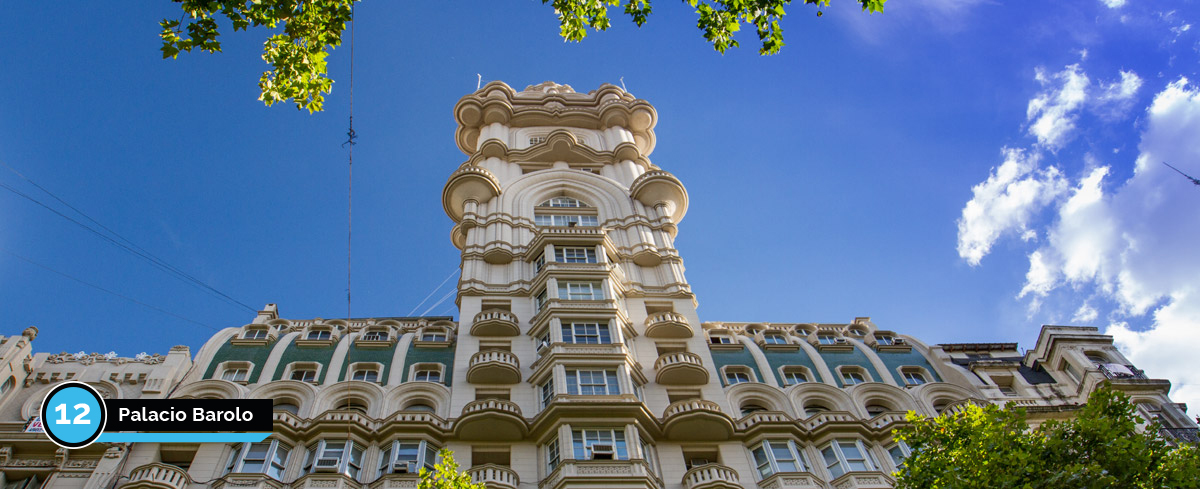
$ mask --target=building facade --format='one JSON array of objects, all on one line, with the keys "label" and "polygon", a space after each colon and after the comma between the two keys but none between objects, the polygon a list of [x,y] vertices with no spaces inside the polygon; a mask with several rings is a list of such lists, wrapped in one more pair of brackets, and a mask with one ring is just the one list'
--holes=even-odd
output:
[{"label": "building facade", "polygon": [[[678,178],[651,163],[657,114],[651,105],[610,84],[585,94],[550,81],[518,91],[494,81],[458,101],[455,140],[468,159],[452,172],[443,192],[443,208],[454,223],[450,241],[462,251],[458,322],[449,317],[287,319],[270,303],[247,324],[216,333],[193,357],[187,347],[175,347],[165,355],[34,354],[35,327],[0,341],[0,473],[5,488],[105,488],[416,488],[418,469],[434,465],[439,449],[448,448],[475,480],[500,489],[636,488],[683,489],[890,488],[894,471],[909,449],[892,438],[908,410],[931,416],[972,403],[1015,403],[1028,409],[1033,422],[1070,415],[1105,380],[1133,397],[1145,419],[1159,421],[1171,440],[1196,440],[1196,425],[1167,397],[1170,382],[1148,378],[1113,347],[1112,338],[1090,327],[1044,326],[1035,347],[1022,354],[1014,343],[930,345],[861,317],[843,324],[702,322],[674,240],[688,209],[688,195]],[[37,430],[39,402],[52,386],[67,379],[88,382],[109,398],[273,398],[275,432],[263,443],[229,444],[159,443],[97,444],[78,450],[59,449]]]}]

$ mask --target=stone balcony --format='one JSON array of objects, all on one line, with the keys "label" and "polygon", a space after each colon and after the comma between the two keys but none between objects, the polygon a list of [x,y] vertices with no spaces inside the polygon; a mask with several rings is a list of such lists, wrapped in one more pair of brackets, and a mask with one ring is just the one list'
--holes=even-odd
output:
[{"label": "stone balcony", "polygon": [[489,489],[516,489],[519,484],[519,479],[515,471],[508,467],[492,464],[487,464],[473,467],[466,471],[470,475],[473,483],[482,483]]},{"label": "stone balcony", "polygon": [[508,311],[496,309],[489,309],[476,314],[470,328],[470,334],[474,336],[490,337],[501,336],[518,336],[520,332],[518,317]]},{"label": "stone balcony", "polygon": [[703,385],[709,382],[709,372],[704,366],[700,357],[694,353],[686,352],[672,352],[661,355],[656,361],[654,367],[656,374],[655,382],[659,384],[672,385]]},{"label": "stone balcony", "polygon": [[271,477],[261,473],[253,474],[248,473],[244,474],[232,473],[221,478],[212,481],[212,489],[283,489],[285,484]]},{"label": "stone balcony", "polygon": [[784,472],[774,474],[758,482],[758,489],[823,489],[827,487],[818,477],[811,473],[807,472]]},{"label": "stone balcony", "polygon": [[874,471],[869,472],[849,472],[831,481],[829,486],[836,489],[893,489],[893,482],[890,477],[882,472]]},{"label": "stone balcony", "polygon": [[510,352],[501,350],[485,350],[471,356],[467,373],[467,381],[474,384],[513,384],[521,381],[521,372],[517,357]]},{"label": "stone balcony", "polygon": [[[359,489],[363,485],[347,475],[339,473],[310,473],[299,478],[290,484],[290,489]],[[415,481],[417,480],[413,479],[414,484],[410,486],[396,486],[390,485],[386,487],[416,487]]]},{"label": "stone balcony", "polygon": [[718,464],[705,464],[693,468],[687,471],[683,477],[682,482],[685,489],[742,489],[737,473],[732,469],[726,466]]},{"label": "stone balcony", "polygon": [[464,406],[462,414],[454,425],[454,432],[457,437],[465,441],[515,441],[523,439],[528,432],[528,426],[517,404],[510,401],[498,399],[484,399],[471,402]]},{"label": "stone balcony", "polygon": [[688,399],[670,404],[666,409],[663,416],[664,435],[667,439],[685,441],[726,441],[734,434],[733,420],[721,411],[720,407],[716,402],[700,399]]},{"label": "stone balcony", "polygon": [[693,331],[687,320],[683,315],[673,312],[662,312],[651,315],[646,319],[645,326],[645,336],[656,339],[689,338],[693,336]]},{"label": "stone balcony", "polygon": [[129,477],[129,482],[122,485],[122,489],[186,489],[192,482],[184,469],[173,465],[158,463],[151,463],[134,468]]},{"label": "stone balcony", "polygon": [[663,489],[663,483],[653,472],[651,468],[642,460],[604,460],[600,461],[584,460],[563,460],[555,470],[538,484],[538,489],[604,488],[609,489]]}]

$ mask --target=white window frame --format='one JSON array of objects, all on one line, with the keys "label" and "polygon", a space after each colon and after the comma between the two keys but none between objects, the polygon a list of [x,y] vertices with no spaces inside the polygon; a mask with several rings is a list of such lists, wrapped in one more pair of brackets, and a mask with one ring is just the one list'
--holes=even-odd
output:
[{"label": "white window frame", "polygon": [[[308,447],[304,469],[305,473],[316,473],[316,460],[321,459],[334,458],[325,456],[328,452],[328,445],[333,442],[342,444],[337,473],[346,475],[356,480],[362,472],[364,447],[355,442],[345,439],[322,439]],[[354,452],[358,452],[357,461],[357,466],[353,463]]]},{"label": "white window frame", "polygon": [[[322,364],[315,362],[294,362],[288,365],[284,378],[286,380],[293,380],[310,383],[317,383],[321,377]],[[311,380],[293,378],[294,374],[299,371],[312,371],[313,375]]]},{"label": "white window frame", "polygon": [[[861,440],[855,439],[842,438],[832,440],[820,448],[822,460],[831,476],[831,480],[850,472],[875,471],[875,465],[871,458],[870,454]],[[847,457],[844,451],[847,445],[853,445],[862,457],[853,459]],[[861,463],[863,470],[850,470],[850,463]],[[834,460],[830,462],[830,455],[834,455]]]},{"label": "white window frame", "polygon": [[546,461],[546,476],[553,472],[561,464],[561,453],[559,439],[556,437],[548,441],[544,446]]},{"label": "white window frame", "polygon": [[730,345],[734,343],[733,338],[726,334],[721,333],[717,334],[709,334],[709,343],[715,345]]},{"label": "white window frame", "polygon": [[[809,369],[801,366],[785,366],[780,368],[780,372],[785,386],[789,386],[804,383],[813,382],[813,378]],[[796,376],[803,377],[803,380],[799,380],[792,378]]]},{"label": "white window frame", "polygon": [[370,329],[363,332],[359,339],[365,341],[388,341],[390,338],[390,334],[388,330],[374,329]]},{"label": "white window frame", "polygon": [[[614,344],[612,330],[607,322],[567,322],[562,324],[560,331],[562,334],[564,343],[577,344]],[[595,334],[588,332],[589,327],[595,327]],[[596,342],[586,341],[591,338],[595,338]],[[582,337],[585,341],[579,341]],[[607,337],[607,341],[603,341]]]},{"label": "white window frame", "polygon": [[[619,372],[614,369],[591,369],[581,368],[579,369],[567,369],[566,374],[569,395],[579,395],[583,396],[596,395],[621,395]],[[585,375],[591,381],[587,383],[583,382]],[[595,382],[598,374],[602,383]],[[589,393],[584,393],[586,387]],[[601,392],[595,391],[602,388]]]},{"label": "white window frame", "polygon": [[[769,439],[756,444],[749,449],[755,470],[762,480],[778,473],[805,472],[810,470],[802,448],[793,439]],[[792,463],[797,470],[781,470],[780,461],[776,456],[775,448],[784,448],[792,458],[784,461]]]},{"label": "white window frame", "polygon": [[905,442],[898,440],[885,448],[896,469],[899,470],[903,466],[906,459],[911,456],[912,452]]},{"label": "white window frame", "polygon": [[556,395],[555,388],[555,378],[552,376],[539,386],[539,395],[540,403],[542,410],[547,409],[552,402],[553,402]]},{"label": "white window frame", "polygon": [[[237,383],[248,383],[254,368],[254,363],[243,361],[230,361],[221,364],[221,374],[220,379]],[[234,373],[241,372],[241,376],[233,375],[236,378],[228,378]]]},{"label": "white window frame", "polygon": [[559,283],[560,299],[565,300],[606,300],[603,282],[599,281],[563,281]]},{"label": "white window frame", "polygon": [[[382,376],[382,367],[379,363],[371,362],[359,362],[351,364],[348,370],[350,374],[350,380],[361,381],[375,383],[379,383]],[[373,374],[373,378],[368,380],[366,374],[363,378],[359,378],[359,373],[369,373]]]},{"label": "white window frame", "polygon": [[875,335],[876,345],[887,346],[891,346],[895,344],[895,338],[893,335],[885,334],[880,335]]},{"label": "white window frame", "polygon": [[534,270],[535,274],[541,271],[544,267],[546,263],[546,257],[544,252],[539,254],[537,258],[533,261]]},{"label": "white window frame", "polygon": [[[305,333],[304,339],[307,341],[329,341],[334,338],[332,330],[327,328],[322,328],[320,329],[311,329]],[[315,334],[317,337],[313,337]]]},{"label": "white window frame", "polygon": [[541,203],[538,207],[569,208],[590,208],[591,206],[581,200],[570,197],[562,196],[551,198]]},{"label": "white window frame", "polygon": [[[730,365],[722,368],[722,378],[726,386],[731,386],[737,384],[758,382],[753,370],[748,367],[740,365]],[[746,380],[740,380],[740,377],[745,377]],[[734,381],[731,382],[731,375]]]},{"label": "white window frame", "polygon": [[[873,378],[862,367],[856,366],[841,366],[837,368],[841,381],[843,387],[848,387],[865,383],[872,382]],[[859,381],[850,382],[850,376],[855,376],[859,377]]]},{"label": "white window frame", "polygon": [[549,214],[535,213],[535,225],[543,227],[569,227],[573,226],[588,227],[595,227],[599,226],[598,216],[587,214]]},{"label": "white window frame", "polygon": [[[923,369],[911,367],[901,369],[901,374],[906,386],[916,386],[925,384],[931,382]],[[919,381],[917,381],[917,377],[919,377]]]},{"label": "white window frame", "polygon": [[785,345],[789,343],[787,337],[780,333],[767,333],[763,335],[763,340],[764,344],[769,345]]},{"label": "white window frame", "polygon": [[834,335],[822,334],[817,336],[818,342],[821,345],[834,345],[838,344],[836,340],[838,337]]},{"label": "white window frame", "polygon": [[430,331],[423,331],[420,337],[419,341],[424,342],[433,342],[440,343],[449,341],[450,336],[448,332],[441,330],[432,330]]},{"label": "white window frame", "polygon": [[555,262],[564,263],[580,263],[593,264],[598,263],[598,258],[595,247],[554,246],[555,256]]},{"label": "white window frame", "polygon": [[268,340],[270,337],[270,331],[266,328],[254,327],[256,328],[249,328],[242,334],[242,339],[249,340]]},{"label": "white window frame", "polygon": [[[417,474],[421,468],[425,468],[432,472],[435,465],[440,459],[440,447],[425,440],[417,439],[397,439],[380,447],[379,472],[380,476],[393,473],[393,465],[398,462],[407,462],[409,474]],[[399,460],[400,445],[413,445],[414,443],[417,447],[416,459]]]},{"label": "white window frame", "polygon": [[543,310],[548,302],[548,289],[544,288],[536,295],[535,294],[534,301],[535,310],[539,311]]},{"label": "white window frame", "polygon": [[[595,460],[592,447],[598,444],[602,445],[608,444],[613,446],[612,456],[611,460],[629,460],[628,443],[625,437],[624,429],[618,428],[572,428],[572,449],[574,450],[575,442],[582,438],[582,448],[585,456],[581,460]],[[607,440],[603,439],[607,433]]]},{"label": "white window frame", "polygon": [[[409,381],[422,382],[444,383],[445,377],[445,366],[440,363],[419,363],[411,365],[410,370]],[[436,373],[436,379],[432,380],[433,376],[429,373]]]},{"label": "white window frame", "polygon": [[[261,442],[251,443],[244,443],[233,445],[233,450],[226,468],[226,474],[233,473],[249,473],[264,474],[277,480],[282,480],[287,468],[287,463],[293,447],[274,439],[268,439]],[[248,459],[252,446],[266,445],[267,447],[262,459]],[[247,460],[261,460],[261,470],[247,472],[245,467]],[[276,459],[281,448],[283,453],[282,460]]]}]

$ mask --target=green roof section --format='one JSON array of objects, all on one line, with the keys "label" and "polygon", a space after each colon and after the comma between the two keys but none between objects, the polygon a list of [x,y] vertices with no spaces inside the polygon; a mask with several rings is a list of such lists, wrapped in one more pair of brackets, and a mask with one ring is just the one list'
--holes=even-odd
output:
[{"label": "green roof section", "polygon": [[842,378],[837,372],[836,368],[840,366],[849,365],[861,367],[867,371],[876,382],[881,382],[881,375],[870,361],[866,354],[856,347],[849,351],[819,351],[820,355],[827,365],[834,376],[838,387],[845,387]]},{"label": "green roof section", "polygon": [[218,378],[216,370],[221,363],[231,361],[240,361],[251,362],[253,367],[248,378],[252,380],[258,377],[276,342],[271,342],[265,345],[233,345],[231,339],[221,346],[210,361],[203,377],[207,379]]},{"label": "green roof section", "polygon": [[903,383],[903,379],[899,377],[898,368],[904,366],[915,366],[924,368],[934,378],[929,381],[936,382],[941,382],[942,380],[926,357],[914,348],[908,352],[900,351],[878,351],[877,355],[890,371],[893,375],[897,377],[897,381]]},{"label": "green roof section", "polygon": [[351,342],[347,355],[346,360],[343,364],[338,378],[343,379],[347,378],[346,373],[352,363],[367,362],[372,362],[381,364],[378,381],[379,384],[386,384],[395,350],[396,346],[385,348],[361,348]]},{"label": "green roof section", "polygon": [[329,375],[328,368],[335,351],[337,347],[336,343],[332,345],[319,347],[301,347],[292,342],[283,353],[276,370],[273,375],[272,380],[281,380],[283,375],[286,370],[288,365],[295,362],[314,362],[323,366],[322,370],[322,376],[317,379],[317,383],[323,383],[325,378]]},{"label": "green roof section", "polygon": [[[756,374],[756,376],[760,381],[765,378],[759,370],[752,354],[745,349],[738,351],[710,351],[710,352],[719,376],[722,368],[729,365],[747,366]],[[719,378],[721,385],[724,385],[724,378]]]},{"label": "green roof section", "polygon": [[403,368],[401,381],[405,382],[409,381],[409,374],[412,365],[420,363],[439,363],[444,365],[445,369],[442,377],[442,381],[446,386],[450,386],[453,376],[454,361],[455,349],[458,343],[456,342],[447,347],[417,347],[415,341],[410,345],[405,357],[405,362]]},{"label": "green roof section", "polygon": [[810,380],[820,382],[820,374],[815,364],[808,354],[803,348],[795,351],[788,351],[766,350],[763,353],[772,369],[772,372],[781,387],[787,385],[779,372],[779,368],[785,366],[799,366],[808,368],[811,373],[815,378]]}]

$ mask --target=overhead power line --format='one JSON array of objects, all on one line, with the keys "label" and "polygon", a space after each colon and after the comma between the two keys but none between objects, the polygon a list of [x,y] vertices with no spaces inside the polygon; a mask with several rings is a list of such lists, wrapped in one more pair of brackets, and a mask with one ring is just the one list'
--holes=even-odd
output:
[{"label": "overhead power line", "polygon": [[214,331],[218,331],[218,329],[208,324],[188,318],[153,305],[116,292],[57,270],[16,253],[1,246],[0,250],[28,263],[71,280],[95,289],[115,296],[172,317],[208,328]]},{"label": "overhead power line", "polygon": [[6,163],[0,161],[2,165],[21,178],[64,205],[76,213],[105,231],[103,232],[95,227],[71,217],[30,195],[4,183],[0,183],[0,187],[28,200],[95,235],[107,242],[133,255],[142,259],[186,284],[190,285],[217,297],[231,304],[242,307],[252,312],[258,312],[255,308],[237,300],[149,252],[91,217],[79,209],[22,174]]}]

